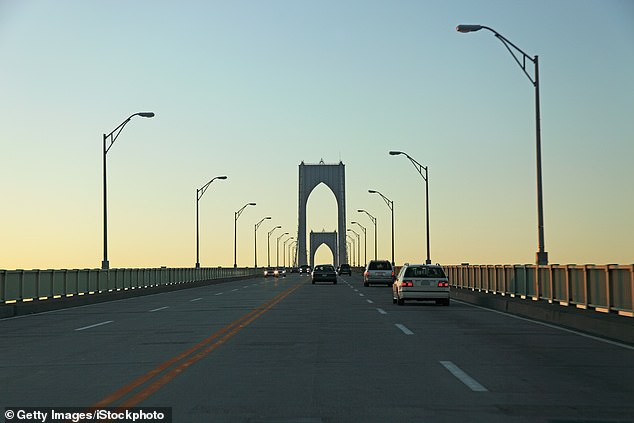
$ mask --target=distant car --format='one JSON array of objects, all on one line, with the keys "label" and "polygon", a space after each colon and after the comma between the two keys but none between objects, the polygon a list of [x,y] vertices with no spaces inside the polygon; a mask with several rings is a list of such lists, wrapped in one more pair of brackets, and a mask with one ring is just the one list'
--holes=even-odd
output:
[{"label": "distant car", "polygon": [[391,264],[388,260],[371,260],[367,265],[364,274],[364,286],[369,286],[372,284],[384,284],[388,286],[392,286],[394,279],[394,271]]},{"label": "distant car", "polygon": [[279,277],[286,277],[286,269],[283,267],[278,267],[274,269],[274,276]]},{"label": "distant car", "polygon": [[309,275],[311,272],[311,267],[308,265],[302,265],[299,267],[299,271],[300,275],[303,274]]},{"label": "distant car", "polygon": [[268,268],[265,268],[263,273],[265,278],[271,276],[275,276],[275,268],[271,267],[266,267]]},{"label": "distant car", "polygon": [[393,285],[393,303],[400,305],[404,304],[405,300],[432,300],[449,307],[450,301],[450,291],[448,279],[440,265],[416,264],[405,264],[401,269]]},{"label": "distant car", "polygon": [[334,266],[327,264],[323,265],[317,265],[312,272],[311,277],[312,275],[312,284],[315,284],[317,282],[333,282],[333,284],[337,284],[337,274],[335,270]]},{"label": "distant car", "polygon": [[290,273],[299,273],[299,268],[295,266],[294,266],[289,269]]},{"label": "distant car", "polygon": [[337,271],[338,275],[346,274],[351,276],[351,268],[349,264],[342,264],[338,267]]}]

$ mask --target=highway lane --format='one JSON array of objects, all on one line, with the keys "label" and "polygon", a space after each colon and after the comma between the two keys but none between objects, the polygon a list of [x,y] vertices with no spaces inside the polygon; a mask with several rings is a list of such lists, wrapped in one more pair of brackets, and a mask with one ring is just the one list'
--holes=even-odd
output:
[{"label": "highway lane", "polygon": [[634,350],[611,344],[453,301],[450,308],[426,303],[392,304],[389,287],[362,287],[360,276],[342,277],[337,285],[323,284],[311,285],[306,277],[293,275],[281,280],[259,278],[112,302],[1,321],[0,405],[55,406],[128,405],[173,407],[176,422],[240,421],[260,422],[283,421],[536,421],[633,421]]}]

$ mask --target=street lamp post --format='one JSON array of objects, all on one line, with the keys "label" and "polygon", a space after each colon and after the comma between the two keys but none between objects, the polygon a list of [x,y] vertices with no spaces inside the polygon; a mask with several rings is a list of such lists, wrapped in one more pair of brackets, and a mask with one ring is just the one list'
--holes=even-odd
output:
[{"label": "street lamp post", "polygon": [[279,224],[278,226],[276,226],[269,231],[267,237],[267,255],[268,259],[267,262],[267,266],[270,267],[270,237],[273,232],[278,228],[282,228],[281,227]]},{"label": "street lamp post", "polygon": [[350,250],[352,251],[351,255],[352,260],[350,262],[351,265],[354,266],[355,258],[355,253],[354,255],[355,249],[355,239],[352,235],[348,234],[347,235],[350,239],[352,241],[347,244],[353,248],[350,249],[349,247],[349,252]]},{"label": "street lamp post", "polygon": [[292,258],[294,256],[292,253],[294,244],[296,247],[297,241],[294,237],[288,239],[292,241],[289,243],[288,250],[288,258],[289,266],[293,267],[295,266],[294,261]]},{"label": "street lamp post", "polygon": [[[536,254],[536,263],[539,265],[548,265],[548,254],[545,250],[544,239],[543,203],[542,180],[541,155],[541,137],[540,114],[539,83],[539,65],[538,56],[531,57],[518,47],[496,31],[489,27],[481,25],[459,25],[455,28],[458,32],[465,33],[478,31],[484,29],[491,31],[503,44],[515,60],[534,87],[535,93],[536,136],[536,156],[537,178],[537,196],[538,230],[538,250]],[[526,68],[526,59],[534,63],[534,79],[530,76]],[[521,63],[516,53],[520,53],[522,57]]]},{"label": "street lamp post", "polygon": [[245,208],[248,206],[254,206],[257,204],[255,203],[247,203],[240,209],[234,213],[234,268],[237,268],[237,221],[240,216]]},{"label": "street lamp post", "polygon": [[[283,244],[283,266],[286,267],[286,243],[290,241],[294,240],[294,237],[290,237],[284,241]],[[290,259],[289,262],[289,266],[291,266],[290,263]],[[289,247],[290,249],[290,245],[289,243]]]},{"label": "street lamp post", "polygon": [[366,228],[358,222],[354,221],[352,221],[351,224],[356,224],[362,229],[364,236],[364,266],[367,265],[367,235]]},{"label": "street lamp post", "polygon": [[[117,127],[109,134],[103,134],[103,193],[104,199],[103,203],[104,209],[104,233],[103,242],[104,240],[103,255],[104,255],[101,268],[105,270],[109,269],[108,253],[107,246],[107,194],[106,161],[106,157],[108,152],[118,137],[125,126],[134,116],[138,116],[147,118],[151,118],[156,115],[152,112],[139,112],[130,116]],[[106,148],[106,142],[109,137],[110,143]]]},{"label": "street lamp post", "polygon": [[219,176],[215,177],[199,189],[196,190],[196,262],[195,266],[198,270],[200,268],[199,253],[199,201],[202,197],[209,186],[213,181],[217,179],[222,180],[226,180],[228,176]]},{"label": "street lamp post", "polygon": [[392,262],[392,266],[396,265],[395,264],[394,257],[394,205],[393,201],[384,196],[383,194],[375,190],[368,190],[369,193],[375,193],[380,195],[387,205],[391,212],[391,242]]},{"label": "street lamp post", "polygon": [[258,222],[258,223],[254,225],[254,267],[257,268],[257,230],[264,220],[268,220],[272,218],[269,216],[265,217]]},{"label": "street lamp post", "polygon": [[425,182],[426,200],[426,238],[427,254],[426,263],[431,265],[430,252],[430,246],[429,223],[429,207],[428,184],[428,167],[424,167],[418,162],[406,153],[399,151],[389,151],[389,155],[405,155],[415,167],[419,173],[423,178]]},{"label": "street lamp post", "polygon": [[374,244],[375,244],[374,248],[375,256],[375,260],[377,260],[377,219],[368,212],[366,210],[360,209],[357,211],[366,213],[371,220],[373,222],[375,231],[374,232]]},{"label": "street lamp post", "polygon": [[357,239],[357,266],[361,265],[360,264],[360,236],[357,232],[350,228],[349,228],[346,230],[352,232],[356,235]]},{"label": "street lamp post", "polygon": [[286,232],[277,237],[276,242],[276,267],[279,267],[279,242],[282,237],[289,234],[290,233]]}]

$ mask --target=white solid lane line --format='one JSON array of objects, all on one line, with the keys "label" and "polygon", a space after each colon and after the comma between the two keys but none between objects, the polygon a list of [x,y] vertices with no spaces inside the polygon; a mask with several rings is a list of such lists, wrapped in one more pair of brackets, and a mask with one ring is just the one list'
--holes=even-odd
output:
[{"label": "white solid lane line", "polygon": [[80,331],[96,327],[108,324],[113,322],[114,321],[110,320],[108,321],[107,321],[91,325],[79,328],[76,328],[75,331]]},{"label": "white solid lane line", "polygon": [[488,390],[482,385],[474,379],[468,375],[456,365],[450,361],[440,361],[440,364],[444,366],[450,372],[463,383],[473,391],[478,392],[487,392]]},{"label": "white solid lane line", "polygon": [[162,310],[169,308],[169,306],[165,306],[163,307],[158,308],[151,310],[148,311],[150,312],[154,312]]},{"label": "white solid lane line", "polygon": [[377,308],[377,310],[379,313],[384,315],[388,313],[387,312],[381,308]]},{"label": "white solid lane line", "polygon": [[405,326],[402,324],[395,324],[395,326],[401,330],[405,335],[413,335],[414,333]]}]

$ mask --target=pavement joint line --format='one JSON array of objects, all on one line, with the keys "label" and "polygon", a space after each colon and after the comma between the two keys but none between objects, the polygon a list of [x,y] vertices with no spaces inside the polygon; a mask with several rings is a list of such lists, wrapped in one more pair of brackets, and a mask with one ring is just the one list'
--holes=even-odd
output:
[{"label": "pavement joint line", "polygon": [[634,350],[634,346],[629,345],[606,339],[591,335],[585,333],[539,321],[523,317],[500,311],[480,306],[459,300],[451,299],[453,301],[487,311],[513,318],[537,324],[554,329],[574,334],[595,340],[624,348],[630,350]]},{"label": "pavement joint line", "polygon": [[76,328],[75,331],[80,331],[97,327],[111,323],[113,323],[112,319],[108,321],[106,321],[99,323],[95,324],[79,328]]},{"label": "pavement joint line", "polygon": [[398,324],[398,323],[394,325],[401,330],[405,335],[413,335],[414,333],[404,325],[402,324]]},{"label": "pavement joint line", "polygon": [[386,311],[381,308],[377,308],[376,310],[381,314],[386,315],[387,313]]},{"label": "pavement joint line", "polygon": [[440,364],[446,368],[449,372],[463,383],[473,391],[478,392],[489,392],[486,388],[474,379],[467,374],[461,369],[451,361],[439,361]]}]

